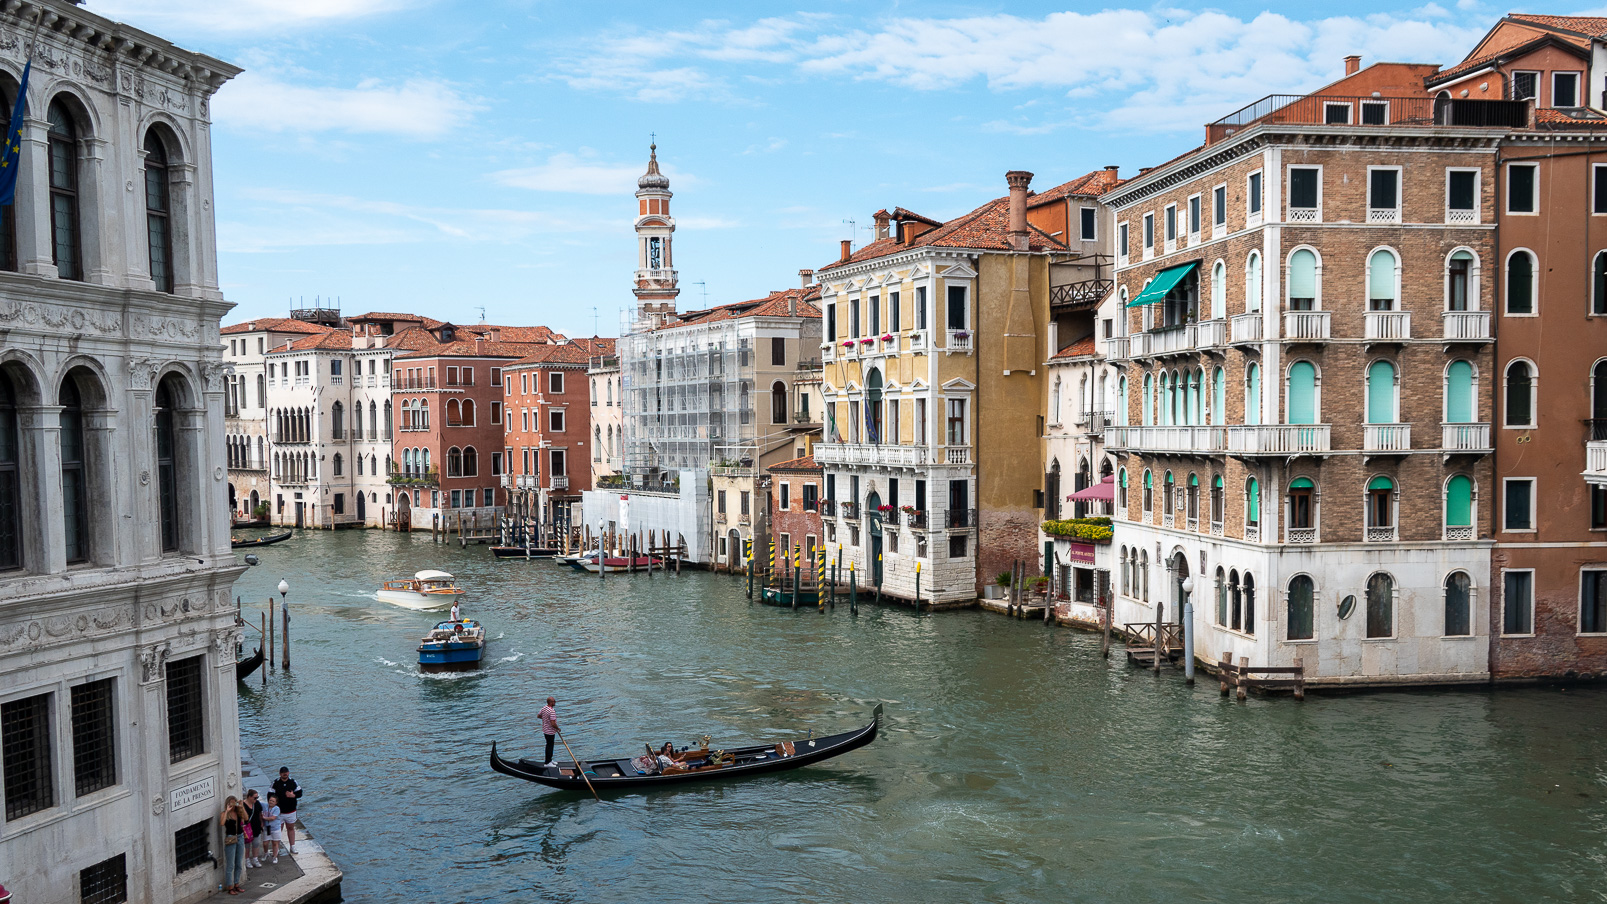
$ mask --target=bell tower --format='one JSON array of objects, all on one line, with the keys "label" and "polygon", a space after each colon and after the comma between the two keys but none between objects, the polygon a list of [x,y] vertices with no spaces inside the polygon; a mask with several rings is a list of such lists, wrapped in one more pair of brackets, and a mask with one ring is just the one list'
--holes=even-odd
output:
[{"label": "bell tower", "polygon": [[668,178],[660,172],[655,143],[650,146],[650,157],[646,173],[638,179],[638,212],[634,227],[638,238],[638,264],[635,275],[638,320],[660,325],[674,315],[679,291],[672,249],[675,224],[670,214],[671,193]]}]

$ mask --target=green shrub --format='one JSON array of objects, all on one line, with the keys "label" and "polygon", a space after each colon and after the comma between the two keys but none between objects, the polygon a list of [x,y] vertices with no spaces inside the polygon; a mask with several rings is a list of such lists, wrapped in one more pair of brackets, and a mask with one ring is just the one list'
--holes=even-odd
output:
[{"label": "green shrub", "polygon": [[1048,535],[1088,542],[1104,542],[1112,539],[1113,531],[1110,517],[1101,516],[1076,519],[1049,520],[1042,523],[1042,530]]}]

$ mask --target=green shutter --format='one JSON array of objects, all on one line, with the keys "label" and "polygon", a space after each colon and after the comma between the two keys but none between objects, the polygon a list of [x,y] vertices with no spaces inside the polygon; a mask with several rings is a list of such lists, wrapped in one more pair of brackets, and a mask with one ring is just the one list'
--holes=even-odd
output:
[{"label": "green shutter", "polygon": [[1291,490],[1305,489],[1314,489],[1314,484],[1311,479],[1302,477],[1296,479],[1288,485]]},{"label": "green shutter", "polygon": [[1288,396],[1288,424],[1316,424],[1316,368],[1308,361],[1298,361],[1290,368]]},{"label": "green shutter", "polygon": [[1370,256],[1368,282],[1370,299],[1395,299],[1395,271],[1396,259],[1392,252],[1380,250]]},{"label": "green shutter", "polygon": [[1304,248],[1295,252],[1289,259],[1289,282],[1288,295],[1291,299],[1298,298],[1314,299],[1316,295],[1316,255],[1311,251]]},{"label": "green shutter", "polygon": [[1386,424],[1395,423],[1394,414],[1394,366],[1388,362],[1380,360],[1373,363],[1368,369],[1367,382],[1367,424]]},{"label": "green shutter", "polygon": [[1394,483],[1388,478],[1383,476],[1376,476],[1368,483],[1367,490],[1394,490]]},{"label": "green shutter", "polygon": [[1252,363],[1249,368],[1249,403],[1246,407],[1244,422],[1248,425],[1256,425],[1260,424],[1261,408],[1261,379],[1260,368]]},{"label": "green shutter", "polygon": [[1218,367],[1215,372],[1214,376],[1213,409],[1215,413],[1214,424],[1219,425],[1226,425],[1225,408],[1225,369]]},{"label": "green shutter", "polygon": [[1452,363],[1448,371],[1446,394],[1446,415],[1448,423],[1474,423],[1473,382],[1473,368],[1470,362],[1459,360]]},{"label": "green shutter", "polygon": [[1445,511],[1446,526],[1471,526],[1472,510],[1472,484],[1470,479],[1463,475],[1456,475],[1448,482],[1446,490]]}]

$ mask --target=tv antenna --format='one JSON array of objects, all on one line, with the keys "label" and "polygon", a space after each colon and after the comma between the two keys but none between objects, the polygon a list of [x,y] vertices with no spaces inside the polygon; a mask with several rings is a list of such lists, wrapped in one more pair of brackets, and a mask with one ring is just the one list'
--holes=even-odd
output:
[{"label": "tv antenna", "polygon": [[480,314],[480,322],[483,323],[485,322],[485,306],[478,306],[477,309]]},{"label": "tv antenna", "polygon": [[692,284],[700,287],[702,296],[703,305],[706,309],[707,305],[707,295],[706,282],[701,280]]}]

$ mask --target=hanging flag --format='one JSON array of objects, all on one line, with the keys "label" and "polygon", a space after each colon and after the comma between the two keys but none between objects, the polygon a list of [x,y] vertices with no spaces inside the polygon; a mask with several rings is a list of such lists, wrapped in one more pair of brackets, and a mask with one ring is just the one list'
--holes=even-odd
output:
[{"label": "hanging flag", "polygon": [[20,165],[20,154],[26,93],[31,67],[31,58],[26,64],[6,134],[3,149],[0,149],[0,208],[14,203]]}]

